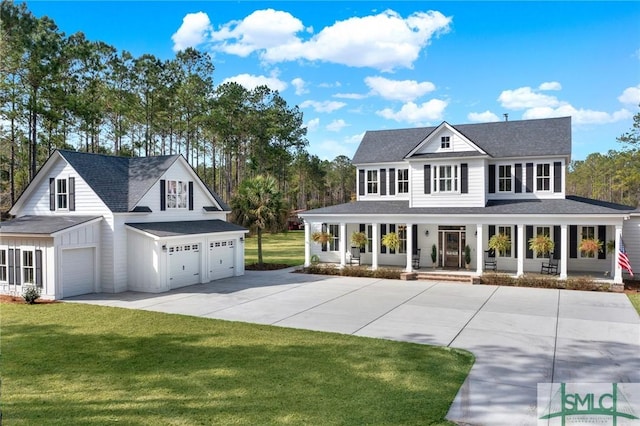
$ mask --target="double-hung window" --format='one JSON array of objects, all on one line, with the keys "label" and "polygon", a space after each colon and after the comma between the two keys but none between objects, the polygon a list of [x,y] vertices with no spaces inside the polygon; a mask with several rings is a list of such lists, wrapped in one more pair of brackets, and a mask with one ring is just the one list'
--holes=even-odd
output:
[{"label": "double-hung window", "polygon": [[67,179],[56,179],[56,205],[57,209],[68,209],[68,190]]},{"label": "double-hung window", "polygon": [[550,183],[551,179],[550,170],[550,163],[544,163],[540,164],[537,164],[536,169],[536,191],[550,191]]},{"label": "double-hung window", "polygon": [[378,171],[376,170],[368,170],[367,173],[367,193],[370,194],[378,194]]},{"label": "double-hung window", "polygon": [[498,186],[499,192],[512,192],[512,182],[511,169],[511,165],[499,165],[498,168],[499,173],[498,182]]},{"label": "double-hung window", "polygon": [[2,249],[1,251],[0,249],[0,282],[7,282],[8,280],[8,273],[7,266],[8,268],[7,259],[7,251],[6,249]]},{"label": "double-hung window", "polygon": [[[582,240],[589,239],[595,239],[595,227],[593,226],[585,226],[581,227],[581,238]],[[594,258],[595,254],[591,252],[586,252],[581,250],[580,253],[580,257],[583,258]]]},{"label": "double-hung window", "polygon": [[397,225],[397,231],[398,237],[400,244],[398,248],[398,253],[402,254],[406,254],[407,250],[407,226],[405,225]]},{"label": "double-hung window", "polygon": [[[547,226],[539,226],[537,227],[536,228],[536,236],[541,236],[543,235],[548,237],[551,238],[551,228]],[[536,255],[537,258],[544,258],[548,256],[549,254],[547,253],[537,252]]]},{"label": "double-hung window", "polygon": [[436,166],[434,172],[434,176],[433,180],[435,192],[458,192],[458,166],[446,165]]},{"label": "double-hung window", "polygon": [[329,239],[328,243],[329,245],[328,250],[331,251],[339,251],[340,230],[340,226],[337,224],[329,224],[329,233],[331,234],[332,238]]},{"label": "double-hung window", "polygon": [[179,209],[188,207],[188,182],[182,181],[168,180],[166,184],[167,186],[166,192],[167,196],[166,204],[167,208],[175,208]]},{"label": "double-hung window", "polygon": [[35,284],[35,265],[34,252],[30,250],[22,250],[22,266],[23,278],[22,282],[25,284]]},{"label": "double-hung window", "polygon": [[398,169],[397,172],[397,182],[398,188],[397,190],[398,194],[405,194],[409,192],[409,173],[408,169]]},{"label": "double-hung window", "polygon": [[510,226],[498,226],[498,233],[506,236],[509,237],[510,241],[512,242],[511,246],[508,250],[500,251],[496,254],[500,257],[511,257],[512,255],[513,242],[512,227]]}]

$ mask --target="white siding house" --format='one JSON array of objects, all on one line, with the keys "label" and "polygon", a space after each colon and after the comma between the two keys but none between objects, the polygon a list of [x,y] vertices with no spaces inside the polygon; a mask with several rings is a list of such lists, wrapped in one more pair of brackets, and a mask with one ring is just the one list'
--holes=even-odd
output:
[{"label": "white siding house", "polygon": [[[632,207],[566,195],[566,169],[571,157],[571,118],[563,118],[455,125],[444,123],[434,127],[373,131],[366,132],[352,162],[357,168],[357,198],[353,202],[300,213],[306,223],[305,263],[309,264],[313,255],[322,261],[347,265],[353,254],[374,269],[382,265],[399,265],[412,272],[417,262],[430,267],[432,249],[436,252],[435,267],[452,270],[465,268],[464,252],[467,245],[471,253],[471,269],[482,275],[486,264],[496,261],[499,269],[521,275],[528,271],[540,272],[542,262],[558,263],[558,276],[565,279],[569,273],[589,273],[611,278],[618,284],[629,271],[623,271],[617,262],[623,237],[631,262],[640,268],[640,212]],[[528,240],[539,234],[551,236],[555,246],[549,259],[529,249]],[[500,254],[488,250],[488,241],[494,234],[506,234],[511,240],[511,249]],[[594,256],[578,250],[581,239],[599,239],[604,248]],[[397,232],[402,246],[396,251],[386,250],[380,239],[389,232]],[[366,247],[351,248],[350,236],[355,232],[364,232],[368,239]],[[313,244],[310,236],[317,231],[329,232],[333,237],[328,244]],[[407,190],[399,191],[398,182],[401,170],[408,170]],[[607,243],[615,245],[612,253],[605,249]]]},{"label": "white siding house", "polygon": [[129,290],[157,292],[244,273],[244,236],[247,230],[225,221],[230,209],[217,195],[209,190],[181,155],[140,158],[127,158],[60,150],[51,156],[9,212],[16,218],[0,223],[0,293],[21,295],[27,286],[38,286],[44,297],[56,299],[97,292],[117,293]]}]

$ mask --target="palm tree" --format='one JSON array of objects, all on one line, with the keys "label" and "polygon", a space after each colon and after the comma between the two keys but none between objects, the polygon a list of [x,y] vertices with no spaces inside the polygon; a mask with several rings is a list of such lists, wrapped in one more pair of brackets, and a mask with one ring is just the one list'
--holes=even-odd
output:
[{"label": "palm tree", "polygon": [[245,179],[241,183],[236,196],[231,200],[231,204],[233,211],[234,221],[248,228],[257,234],[258,258],[258,265],[263,266],[262,243],[262,234],[265,229],[270,229],[282,219],[283,206],[282,195],[278,190],[276,180],[270,176],[259,175],[253,178]]}]

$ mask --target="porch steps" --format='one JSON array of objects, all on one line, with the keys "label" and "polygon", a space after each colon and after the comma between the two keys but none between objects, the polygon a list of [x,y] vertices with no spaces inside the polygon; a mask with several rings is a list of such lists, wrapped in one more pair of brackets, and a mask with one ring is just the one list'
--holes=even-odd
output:
[{"label": "porch steps", "polygon": [[472,275],[467,274],[445,273],[416,272],[416,280],[435,281],[441,281],[463,283],[470,284],[474,284],[474,282],[479,282],[478,278]]}]

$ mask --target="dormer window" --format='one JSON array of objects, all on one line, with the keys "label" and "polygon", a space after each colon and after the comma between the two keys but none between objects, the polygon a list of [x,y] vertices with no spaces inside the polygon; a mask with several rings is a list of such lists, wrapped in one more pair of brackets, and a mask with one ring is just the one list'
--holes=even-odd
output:
[{"label": "dormer window", "polygon": [[441,149],[449,149],[451,148],[450,141],[450,136],[442,136],[441,139]]}]

